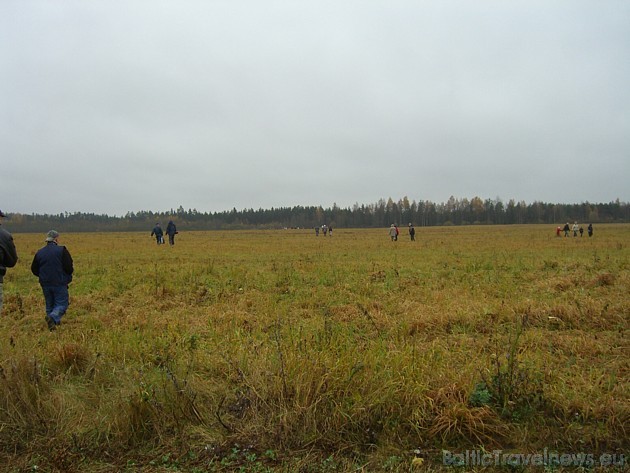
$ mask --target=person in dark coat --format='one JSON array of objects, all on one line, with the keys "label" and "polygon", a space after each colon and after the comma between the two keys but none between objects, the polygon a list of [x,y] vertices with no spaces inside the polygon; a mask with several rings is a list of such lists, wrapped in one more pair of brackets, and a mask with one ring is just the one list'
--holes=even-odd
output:
[{"label": "person in dark coat", "polygon": [[163,232],[162,227],[161,229],[160,223],[156,223],[156,224],[151,233],[151,236],[155,236],[157,244],[159,245],[164,243]]},{"label": "person in dark coat", "polygon": [[411,222],[410,224],[409,222],[409,231],[410,239],[411,241],[415,241],[415,229]]},{"label": "person in dark coat", "polygon": [[73,260],[67,248],[58,244],[59,232],[52,230],[47,233],[46,240],[46,245],[35,254],[31,267],[32,273],[38,277],[45,298],[46,314],[45,319],[49,330],[54,331],[61,322],[61,319],[65,314],[69,305],[69,297],[68,286],[72,280],[73,270]]},{"label": "person in dark coat", "polygon": [[570,227],[568,221],[564,226],[563,229],[565,238],[569,236]]},{"label": "person in dark coat", "polygon": [[14,243],[12,235],[1,226],[2,220],[7,216],[0,210],[0,315],[2,311],[3,301],[3,279],[7,269],[15,266],[18,260],[17,252]]},{"label": "person in dark coat", "polygon": [[175,235],[178,233],[176,229],[176,225],[171,221],[173,220],[169,221],[166,230],[166,234],[168,235],[169,239],[169,245],[172,245],[171,246],[175,244]]}]

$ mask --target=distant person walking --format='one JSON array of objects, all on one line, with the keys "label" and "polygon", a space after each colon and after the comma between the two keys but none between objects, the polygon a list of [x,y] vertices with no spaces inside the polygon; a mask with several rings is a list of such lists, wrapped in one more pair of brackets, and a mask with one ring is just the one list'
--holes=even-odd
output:
[{"label": "distant person walking", "polygon": [[592,223],[589,223],[588,227],[587,228],[587,232],[589,237],[592,237],[593,235],[593,228]]},{"label": "distant person walking", "polygon": [[568,222],[564,225],[563,229],[565,238],[569,236],[570,227]]},{"label": "distant person walking", "polygon": [[169,220],[166,230],[166,234],[168,235],[169,239],[169,245],[173,246],[175,243],[175,235],[178,234],[176,227],[172,220],[170,222]]},{"label": "distant person walking", "polygon": [[583,237],[584,230],[582,226],[580,226],[579,229],[580,237]]},{"label": "distant person walking", "polygon": [[557,226],[556,231],[556,236],[559,237],[560,237],[560,236],[562,229],[560,226]]},{"label": "distant person walking", "polygon": [[156,223],[156,224],[151,233],[151,236],[155,236],[157,244],[159,245],[164,243],[163,232],[162,227],[161,229],[160,223]]},{"label": "distant person walking", "polygon": [[397,239],[397,233],[398,233],[397,229],[394,224],[391,224],[389,231],[389,235],[391,239],[391,241],[396,241]]},{"label": "distant person walking", "polygon": [[576,237],[577,237],[578,229],[579,229],[578,224],[577,222],[574,222],[574,224],[572,228],[573,232],[573,236]]},{"label": "distant person walking", "polygon": [[411,241],[415,241],[415,229],[411,222],[410,224],[409,222],[409,231],[410,239]]},{"label": "distant person walking", "polygon": [[53,332],[60,323],[69,305],[69,297],[68,286],[72,280],[73,269],[73,260],[67,248],[58,244],[59,238],[59,232],[52,230],[47,233],[45,246],[36,253],[31,266],[32,273],[38,277],[45,298],[46,322],[49,330]]},{"label": "distant person walking", "polygon": [[331,226],[328,227],[329,236],[331,236],[332,238],[333,227]]},{"label": "distant person walking", "polygon": [[2,221],[6,216],[0,209],[0,314],[1,316],[3,303],[3,279],[7,269],[15,266],[18,260],[18,257],[15,245],[11,234],[1,226]]}]

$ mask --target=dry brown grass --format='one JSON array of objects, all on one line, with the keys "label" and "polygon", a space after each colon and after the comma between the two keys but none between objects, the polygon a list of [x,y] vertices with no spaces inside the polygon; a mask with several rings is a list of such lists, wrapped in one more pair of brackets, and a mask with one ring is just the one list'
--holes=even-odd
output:
[{"label": "dry brown grass", "polygon": [[[548,237],[549,228],[517,227],[420,228],[416,244],[403,240],[392,244],[384,230],[338,230],[332,239],[297,231],[181,233],[176,248],[158,248],[146,234],[67,235],[65,239],[77,264],[70,309],[56,333],[47,332],[43,318],[43,297],[26,261],[41,244],[41,235],[14,235],[22,260],[5,278],[5,306],[0,328],[7,343],[0,344],[0,463],[26,469],[120,471],[130,462],[145,470],[258,471],[409,471],[415,448],[426,452],[425,471],[438,471],[440,449],[491,448],[537,451],[546,447],[618,452],[628,448],[630,286],[628,237],[630,226],[600,227],[594,239],[569,240]],[[501,402],[486,395],[479,383],[501,383],[507,394]]]}]

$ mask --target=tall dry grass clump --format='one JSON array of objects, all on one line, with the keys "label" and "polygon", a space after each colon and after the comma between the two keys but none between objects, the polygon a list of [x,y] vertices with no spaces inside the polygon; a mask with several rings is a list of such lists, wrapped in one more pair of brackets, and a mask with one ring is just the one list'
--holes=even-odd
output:
[{"label": "tall dry grass clump", "polygon": [[42,373],[41,363],[35,358],[26,358],[22,357],[3,364],[0,368],[0,420],[1,425],[0,436],[3,445],[12,445],[14,449],[19,451],[35,438],[45,437],[54,432],[54,428],[51,423],[55,416],[54,411],[49,401],[52,388]]}]

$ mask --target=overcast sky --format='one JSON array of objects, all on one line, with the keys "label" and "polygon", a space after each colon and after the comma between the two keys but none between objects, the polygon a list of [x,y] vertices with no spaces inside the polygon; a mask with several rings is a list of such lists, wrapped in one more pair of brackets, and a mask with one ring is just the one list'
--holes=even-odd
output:
[{"label": "overcast sky", "polygon": [[630,201],[630,1],[481,0],[308,0],[145,0],[1,0],[0,5],[0,210],[27,213],[91,212],[118,215],[141,210],[163,211],[181,206],[206,211],[303,205],[346,206],[369,204],[388,197],[445,202],[450,197],[576,203]]}]

